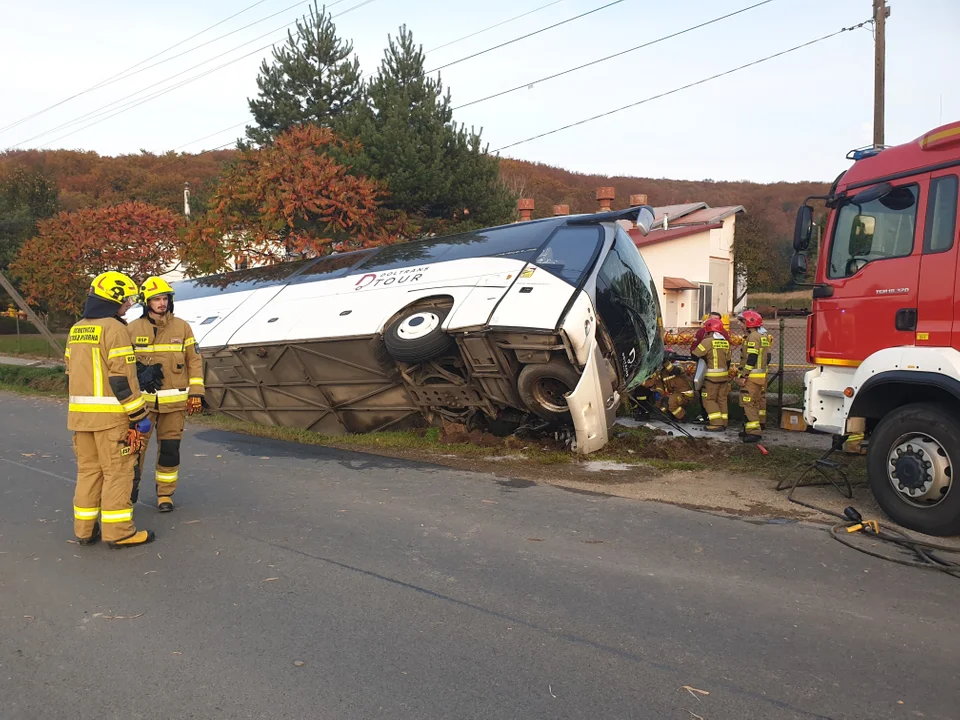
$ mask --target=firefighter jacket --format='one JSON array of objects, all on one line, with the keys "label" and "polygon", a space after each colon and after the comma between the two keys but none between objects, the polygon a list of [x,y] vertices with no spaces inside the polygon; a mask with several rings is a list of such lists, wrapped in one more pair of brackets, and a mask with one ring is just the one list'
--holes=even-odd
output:
[{"label": "firefighter jacket", "polygon": [[720,332],[715,332],[705,336],[701,342],[693,350],[693,355],[706,361],[707,367],[705,376],[707,381],[718,382],[729,381],[730,343]]},{"label": "firefighter jacket", "polygon": [[91,432],[111,429],[140,420],[146,415],[145,400],[140,391],[136,373],[136,361],[125,324],[115,317],[83,318],[70,329],[64,356],[69,388],[68,429],[77,432]]},{"label": "firefighter jacket", "polygon": [[129,338],[132,342],[137,360],[145,365],[160,364],[163,372],[162,388],[156,393],[144,393],[148,410],[166,413],[185,410],[188,396],[204,396],[203,365],[191,327],[187,322],[168,313],[156,320],[145,313],[144,316],[131,323],[128,328]]},{"label": "firefighter jacket", "polygon": [[772,337],[763,327],[752,329],[746,336],[742,345],[743,358],[739,376],[757,382],[765,381],[769,354],[772,343]]},{"label": "firefighter jacket", "polygon": [[664,364],[664,368],[661,374],[663,378],[663,382],[666,389],[670,394],[680,394],[689,393],[692,389],[692,385],[683,368],[668,361]]}]

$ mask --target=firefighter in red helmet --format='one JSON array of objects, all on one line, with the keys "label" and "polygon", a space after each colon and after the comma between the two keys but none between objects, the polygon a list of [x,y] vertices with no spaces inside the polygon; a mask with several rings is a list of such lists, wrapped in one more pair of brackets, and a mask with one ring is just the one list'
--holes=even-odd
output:
[{"label": "firefighter in red helmet", "polygon": [[730,363],[730,343],[723,333],[723,323],[719,318],[711,317],[705,323],[706,334],[702,340],[693,350],[693,355],[706,361],[705,381],[701,393],[703,404],[708,417],[708,430],[721,431],[728,426],[728,397],[730,385],[729,367]]},{"label": "firefighter in red helmet", "polygon": [[762,316],[754,311],[746,310],[738,318],[746,331],[742,347],[742,360],[738,380],[740,387],[740,403],[746,419],[741,437],[745,443],[760,442],[763,427],[766,421],[766,393],[768,356],[772,345],[772,338],[763,326]]}]

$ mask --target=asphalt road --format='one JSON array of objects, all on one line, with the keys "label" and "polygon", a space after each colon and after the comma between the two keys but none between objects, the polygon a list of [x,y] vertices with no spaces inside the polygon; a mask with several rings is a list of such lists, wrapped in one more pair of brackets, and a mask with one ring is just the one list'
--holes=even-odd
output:
[{"label": "asphalt road", "polygon": [[[685,720],[812,718],[960,718],[958,580],[883,562],[844,548],[816,528],[721,518],[678,508],[580,493],[402,461],[274,442],[206,429],[188,430],[178,511],[164,517],[139,504],[136,522],[158,532],[156,544],[122,552],[70,544],[73,457],[62,403],[0,394],[0,713],[5,720],[29,718],[321,718],[325,719],[662,718]],[[152,475],[146,476],[146,501],[152,501]]]}]

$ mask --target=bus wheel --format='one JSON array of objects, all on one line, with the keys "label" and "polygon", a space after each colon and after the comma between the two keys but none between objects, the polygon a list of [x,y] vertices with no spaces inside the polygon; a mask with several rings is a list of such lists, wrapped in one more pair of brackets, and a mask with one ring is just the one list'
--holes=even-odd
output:
[{"label": "bus wheel", "polygon": [[952,477],[960,468],[955,462],[960,462],[960,424],[944,406],[923,403],[904,406],[896,409],[883,418],[870,438],[867,461],[870,487],[881,508],[896,522],[910,529],[930,535],[945,536],[960,534],[960,490]]},{"label": "bus wheel", "polygon": [[424,362],[442,354],[455,345],[455,340],[443,331],[441,326],[449,311],[448,309],[436,307],[421,307],[404,313],[388,327],[384,335],[384,339],[387,351],[394,360],[413,363]]},{"label": "bus wheel", "polygon": [[533,413],[546,420],[554,422],[561,422],[570,419],[570,413],[564,395],[575,389],[581,377],[574,368],[560,360],[552,360],[547,363],[526,365],[521,371],[518,378],[518,390],[521,400]]}]

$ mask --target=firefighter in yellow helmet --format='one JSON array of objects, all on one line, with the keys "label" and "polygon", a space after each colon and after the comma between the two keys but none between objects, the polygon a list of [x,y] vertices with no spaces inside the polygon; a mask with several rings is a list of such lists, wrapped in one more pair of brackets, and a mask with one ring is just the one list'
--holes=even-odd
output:
[{"label": "firefighter in yellow helmet", "polygon": [[68,427],[74,434],[73,442],[78,466],[74,503],[74,531],[80,545],[90,545],[102,537],[113,549],[137,546],[154,541],[154,533],[136,529],[133,519],[132,491],[135,465],[143,436],[151,429],[137,379],[135,358],[122,316],[136,300],[138,288],[130,278],[118,272],[110,271],[97,276],[91,285],[81,320],[70,329],[65,354],[69,390]]},{"label": "firefighter in yellow helmet", "polygon": [[729,369],[730,361],[730,343],[722,333],[723,325],[721,319],[710,317],[704,325],[707,334],[693,350],[693,355],[705,360],[707,368],[705,380],[701,393],[704,409],[708,416],[708,431],[722,431],[728,426],[728,397],[730,385]]},{"label": "firefighter in yellow helmet", "polygon": [[[159,512],[168,512],[174,509],[173,497],[179,478],[180,448],[186,414],[201,411],[204,392],[203,365],[190,324],[173,315],[174,289],[159,277],[149,277],[140,288],[144,308],[142,317],[132,322],[128,329],[143,383],[149,417],[155,426],[159,446],[156,467],[156,488]],[[137,496],[150,436],[145,439],[136,468],[134,497]]]}]

